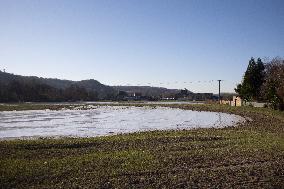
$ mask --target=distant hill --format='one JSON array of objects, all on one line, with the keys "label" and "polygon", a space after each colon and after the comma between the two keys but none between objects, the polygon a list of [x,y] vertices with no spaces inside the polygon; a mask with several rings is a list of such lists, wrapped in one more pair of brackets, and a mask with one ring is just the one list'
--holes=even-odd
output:
[{"label": "distant hill", "polygon": [[113,87],[102,84],[96,80],[92,79],[88,80],[84,80],[76,82],[74,83],[77,85],[84,88],[88,91],[93,91],[97,92],[99,100],[100,99],[113,99],[117,93],[117,92]]},{"label": "distant hill", "polygon": [[106,100],[113,99],[116,95],[116,90],[109,86],[104,85],[97,81],[92,79],[90,80],[76,81],[55,79],[51,78],[45,78],[33,76],[26,76],[16,75],[0,71],[0,102],[11,101],[49,101],[90,100]]},{"label": "distant hill", "polygon": [[45,78],[33,76],[27,76],[15,75],[13,74],[0,71],[0,82],[3,84],[8,84],[14,81],[29,82],[35,82],[48,85],[54,87],[58,89],[64,89],[75,83],[76,82],[68,80],[64,80],[49,78]]},{"label": "distant hill", "polygon": [[[33,102],[50,101],[85,101],[108,100],[118,100],[118,95],[121,90],[128,93],[140,93],[142,96],[153,97],[156,99],[163,97],[174,97],[181,92],[181,90],[175,89],[169,89],[161,87],[139,86],[109,86],[102,84],[98,81],[93,79],[78,81],[55,79],[57,78],[45,78],[33,76],[26,76],[16,75],[0,71],[0,102],[22,102],[29,101]],[[193,92],[188,91],[189,93]]]}]

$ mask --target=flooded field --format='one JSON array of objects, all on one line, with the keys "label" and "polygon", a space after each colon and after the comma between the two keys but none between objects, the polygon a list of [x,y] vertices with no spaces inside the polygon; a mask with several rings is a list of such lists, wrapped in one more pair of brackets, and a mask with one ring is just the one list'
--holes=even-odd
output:
[{"label": "flooded field", "polygon": [[234,126],[236,123],[245,121],[245,119],[239,116],[222,113],[208,112],[202,112],[162,107],[154,107],[110,106],[101,106],[87,105],[89,106],[75,107],[72,110],[64,109],[58,111],[44,110],[12,111],[0,112],[0,138],[3,139],[27,137],[56,137],[60,136],[85,137],[102,136],[123,133],[128,133],[142,131],[157,130],[180,129],[202,128]]},{"label": "flooded field", "polygon": [[[114,101],[86,101],[84,102],[71,102],[73,103],[67,102],[28,102],[24,103],[27,104],[35,104],[54,105],[84,105],[88,104],[95,105],[114,105],[133,104],[169,104],[167,105],[176,104],[203,104],[206,102],[202,101],[118,101],[120,102]],[[12,104],[0,103],[0,105],[11,106],[17,106],[17,104]]]}]

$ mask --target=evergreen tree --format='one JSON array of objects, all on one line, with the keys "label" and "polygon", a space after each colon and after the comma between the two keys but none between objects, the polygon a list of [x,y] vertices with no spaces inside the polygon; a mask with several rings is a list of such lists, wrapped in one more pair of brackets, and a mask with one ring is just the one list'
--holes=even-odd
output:
[{"label": "evergreen tree", "polygon": [[265,68],[263,63],[261,59],[259,57],[256,63],[253,57],[252,59],[250,60],[246,71],[244,75],[242,83],[237,85],[237,87],[235,90],[243,99],[248,101],[253,100],[261,100],[260,91],[262,84],[264,80],[264,70]]}]

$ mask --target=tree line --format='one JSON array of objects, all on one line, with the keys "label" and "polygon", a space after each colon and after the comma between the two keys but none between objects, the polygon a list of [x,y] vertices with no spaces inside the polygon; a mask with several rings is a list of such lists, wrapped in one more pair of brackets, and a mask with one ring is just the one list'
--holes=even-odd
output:
[{"label": "tree line", "polygon": [[277,109],[284,110],[284,61],[281,57],[277,57],[270,60],[263,62],[259,57],[256,62],[252,57],[248,65],[247,69],[244,74],[242,82],[238,84],[235,90],[239,95],[242,98],[246,101],[252,101],[267,102],[272,108]]}]

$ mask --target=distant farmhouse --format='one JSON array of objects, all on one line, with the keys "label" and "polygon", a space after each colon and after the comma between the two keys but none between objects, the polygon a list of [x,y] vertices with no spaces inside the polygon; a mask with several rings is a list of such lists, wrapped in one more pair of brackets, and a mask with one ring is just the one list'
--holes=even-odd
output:
[{"label": "distant farmhouse", "polygon": [[221,100],[220,104],[221,103],[222,104],[226,104],[232,106],[242,106],[243,104],[243,103],[242,99],[238,96],[233,96],[232,100],[228,99],[229,100]]},{"label": "distant farmhouse", "polygon": [[232,106],[247,106],[260,107],[264,107],[269,104],[267,103],[260,102],[250,101],[244,101],[241,97],[237,96],[233,96],[233,98],[228,100],[229,99],[225,100],[221,100],[221,104],[226,104]]},{"label": "distant farmhouse", "polygon": [[213,93],[194,93],[189,91],[185,88],[186,89],[179,91],[181,92],[177,94],[175,99],[177,100],[184,101],[203,101],[212,100],[213,98]]}]

